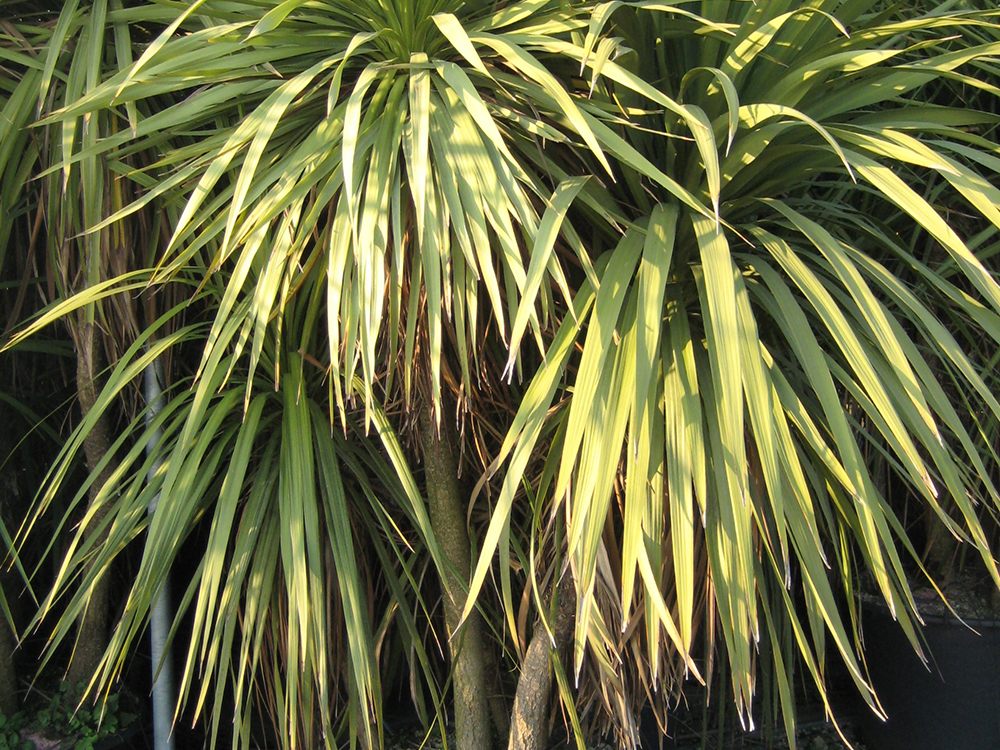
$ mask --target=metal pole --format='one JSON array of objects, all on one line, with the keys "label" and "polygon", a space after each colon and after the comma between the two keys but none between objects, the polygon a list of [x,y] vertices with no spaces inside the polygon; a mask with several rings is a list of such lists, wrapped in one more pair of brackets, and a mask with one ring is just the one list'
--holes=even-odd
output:
[{"label": "metal pole", "polygon": [[[173,679],[171,654],[167,646],[167,637],[170,629],[171,611],[169,592],[169,573],[152,607],[150,626],[151,656],[153,681],[152,692],[153,714],[153,750],[174,750],[174,739],[172,733],[173,709],[172,705]],[[147,405],[146,422],[148,426],[164,406],[162,391],[162,366],[158,358],[145,368],[145,393]],[[162,430],[157,429],[151,436],[146,448],[147,454],[153,451],[162,438]],[[159,469],[162,462],[158,458],[149,471],[148,478],[152,477]],[[152,515],[160,498],[158,492],[149,505],[148,512]]]}]

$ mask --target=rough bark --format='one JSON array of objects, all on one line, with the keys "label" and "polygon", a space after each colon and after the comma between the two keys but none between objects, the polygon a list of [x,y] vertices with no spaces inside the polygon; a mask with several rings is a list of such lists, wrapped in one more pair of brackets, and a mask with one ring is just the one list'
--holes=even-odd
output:
[{"label": "rough bark", "polygon": [[466,590],[471,576],[470,545],[466,520],[466,506],[458,483],[458,438],[452,425],[444,418],[439,429],[429,411],[425,408],[420,419],[421,435],[430,518],[439,546],[451,571],[446,571],[442,581],[445,621],[453,672],[456,742],[458,750],[488,750],[491,746],[490,728],[485,681],[483,640],[479,615],[473,611],[459,630],[458,624],[466,602]]},{"label": "rough bark", "polygon": [[[77,641],[66,678],[73,686],[90,681],[97,669],[108,641],[109,582],[104,575],[93,588],[86,608],[78,623]],[[97,378],[100,359],[95,341],[93,324],[81,323],[76,331],[77,357],[77,387],[81,418],[86,417],[95,404],[100,388]],[[92,474],[113,444],[110,420],[106,415],[102,415],[84,441],[85,460],[88,471]],[[110,462],[91,486],[89,494],[91,503],[113,472],[115,462]],[[107,511],[106,506],[94,515],[89,524],[91,529],[99,527]]]},{"label": "rough bark", "polygon": [[550,643],[549,635],[540,622],[536,622],[521,669],[510,723],[509,750],[544,750],[548,744],[549,714],[552,692],[552,673],[549,661],[550,652],[560,652],[572,635],[575,604],[575,598],[572,583],[567,577],[558,587],[557,612],[553,629],[554,645]]}]

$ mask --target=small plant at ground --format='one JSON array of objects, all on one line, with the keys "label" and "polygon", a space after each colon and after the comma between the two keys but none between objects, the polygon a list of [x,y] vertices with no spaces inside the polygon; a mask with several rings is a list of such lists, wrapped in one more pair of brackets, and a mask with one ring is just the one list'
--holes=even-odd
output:
[{"label": "small plant at ground", "polygon": [[[98,741],[114,735],[131,724],[137,717],[135,713],[124,709],[123,704],[131,703],[127,695],[113,694],[95,704],[88,700],[81,701],[85,685],[72,686],[64,682],[57,692],[44,696],[44,702],[31,718],[30,727],[32,735],[49,738],[61,738],[65,741],[63,746],[79,750],[91,750]],[[0,744],[0,750],[4,749],[5,745]],[[9,745],[13,748],[21,745]]]},{"label": "small plant at ground", "polygon": [[0,750],[35,750],[34,744],[27,740],[22,739],[20,735],[20,730],[26,726],[26,720],[22,711],[9,716],[0,712]]}]

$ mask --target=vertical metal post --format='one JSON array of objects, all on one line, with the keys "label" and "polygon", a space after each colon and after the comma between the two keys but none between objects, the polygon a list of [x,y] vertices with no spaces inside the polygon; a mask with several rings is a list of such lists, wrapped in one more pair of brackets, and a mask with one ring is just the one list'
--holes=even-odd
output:
[{"label": "vertical metal post", "polygon": [[[153,714],[153,750],[174,750],[174,739],[172,734],[173,706],[173,683],[172,658],[166,643],[172,617],[169,590],[169,574],[152,607],[150,625],[151,655],[153,683],[152,692]],[[158,359],[145,368],[145,393],[147,406],[146,423],[150,424],[165,404],[162,392],[162,365]],[[158,429],[152,434],[146,448],[147,454],[153,451],[162,438],[162,430]],[[148,511],[151,515],[155,510],[160,497],[158,493],[150,503]],[[157,460],[149,470],[150,478],[160,469],[161,461]]]}]

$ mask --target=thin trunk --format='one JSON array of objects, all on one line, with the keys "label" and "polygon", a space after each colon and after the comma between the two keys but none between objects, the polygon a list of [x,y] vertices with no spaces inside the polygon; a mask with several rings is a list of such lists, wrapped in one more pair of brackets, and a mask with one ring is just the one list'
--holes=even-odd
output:
[{"label": "thin trunk", "polygon": [[575,605],[575,597],[572,582],[567,578],[558,587],[557,612],[553,629],[554,645],[550,643],[548,633],[537,621],[521,669],[521,675],[518,682],[510,725],[509,750],[544,750],[548,744],[549,715],[552,692],[552,673],[549,661],[550,652],[559,653],[572,635]]},{"label": "thin trunk", "polygon": [[[104,575],[92,589],[88,604],[79,621],[77,641],[66,678],[74,688],[81,683],[89,684],[99,665],[108,641],[109,581]],[[93,323],[81,323],[76,331],[77,355],[77,386],[81,418],[86,417],[95,404],[100,390],[96,374],[99,369],[99,358]],[[84,441],[85,458],[88,471],[92,473],[110,449],[113,442],[110,421],[106,415],[102,415]],[[113,461],[109,463],[89,489],[91,504],[114,470]],[[89,524],[90,528],[98,528],[107,512],[106,505],[94,515]]]},{"label": "thin trunk", "polygon": [[429,411],[425,409],[421,415],[421,434],[430,516],[436,538],[450,568],[442,582],[445,620],[452,666],[457,750],[488,750],[491,746],[480,618],[476,612],[472,613],[459,630],[457,626],[466,602],[466,592],[471,576],[470,546],[466,521],[466,507],[458,482],[458,443],[454,428],[444,419],[439,431]]},{"label": "thin trunk", "polygon": [[[923,561],[931,575],[939,586],[944,588],[953,582],[955,576],[960,542],[948,529],[937,514],[928,509],[925,512],[926,543],[923,557]],[[945,500],[942,504],[946,512],[951,501]]]}]

